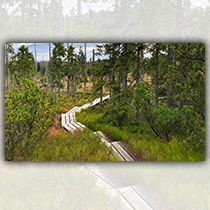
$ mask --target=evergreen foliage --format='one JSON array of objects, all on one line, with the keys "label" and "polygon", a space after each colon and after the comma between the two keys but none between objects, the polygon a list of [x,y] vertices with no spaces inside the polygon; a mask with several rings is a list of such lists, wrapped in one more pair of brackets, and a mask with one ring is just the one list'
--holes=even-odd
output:
[{"label": "evergreen foliage", "polygon": [[10,74],[15,76],[15,79],[18,85],[21,85],[21,82],[22,78],[30,78],[31,75],[34,74],[34,68],[33,70],[34,63],[34,59],[33,54],[28,51],[28,47],[25,47],[23,44],[19,49],[18,47],[18,52],[11,58],[12,60],[8,65],[9,70]]}]

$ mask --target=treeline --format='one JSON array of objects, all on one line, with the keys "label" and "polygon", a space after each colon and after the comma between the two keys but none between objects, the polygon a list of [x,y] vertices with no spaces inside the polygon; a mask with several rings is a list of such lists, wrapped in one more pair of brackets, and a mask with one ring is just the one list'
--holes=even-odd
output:
[{"label": "treeline", "polygon": [[[141,120],[147,121],[148,125],[157,136],[169,142],[174,137],[188,143],[195,149],[201,151],[205,151],[205,44],[201,43],[169,43],[165,44],[159,43],[144,43],[140,44],[132,43],[110,43],[97,47],[96,55],[106,55],[106,59],[99,59],[93,63],[90,69],[92,80],[94,84],[93,89],[102,95],[102,90],[104,86],[109,90],[112,102],[111,109],[104,111],[104,119],[107,123],[111,123],[115,126],[122,127],[125,125],[133,125],[135,128]],[[166,100],[158,100],[163,96]]]},{"label": "treeline", "polygon": [[[17,86],[19,87],[21,84],[20,78],[33,78],[38,81],[42,85],[47,84],[49,89],[49,93],[54,93],[60,97],[60,89],[64,88],[65,84],[65,80],[67,77],[67,93],[70,94],[70,91],[75,96],[76,87],[83,81],[84,81],[84,90],[86,89],[86,82],[87,78],[86,61],[86,56],[81,47],[80,47],[78,55],[74,52],[75,48],[67,43],[67,48],[64,47],[64,43],[53,43],[53,51],[51,48],[51,43],[49,43],[49,61],[47,66],[35,61],[33,54],[28,51],[28,48],[23,45],[19,48],[17,54],[14,53],[14,49],[12,45],[7,43],[6,46],[6,65],[5,72],[6,90],[9,90],[9,86],[13,88]],[[83,78],[86,78],[85,82]]]}]

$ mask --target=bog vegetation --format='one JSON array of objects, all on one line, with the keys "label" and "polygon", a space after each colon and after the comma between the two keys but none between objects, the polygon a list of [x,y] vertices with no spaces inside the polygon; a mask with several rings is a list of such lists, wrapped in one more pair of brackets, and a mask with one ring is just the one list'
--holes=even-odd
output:
[{"label": "bog vegetation", "polygon": [[[13,44],[6,43],[5,83],[5,160],[70,160],[74,161],[83,160],[115,160],[98,137],[94,135],[92,131],[101,130],[116,141],[126,141],[144,160],[191,161],[205,160],[205,45],[201,43],[170,43],[166,44],[158,43],[117,43],[99,44],[92,54],[92,58],[88,61],[86,57],[86,44],[84,53],[80,47],[78,55],[72,45],[61,43],[53,43],[53,50],[49,43],[49,61],[47,67],[37,60],[24,44],[14,53]],[[77,120],[89,127],[83,132],[79,131],[72,134],[63,133],[56,136],[48,136],[49,130],[53,125],[56,116],[69,110],[75,106],[80,106],[102,96],[110,93],[111,99],[96,106],[84,110],[77,114]],[[82,86],[83,94],[77,92]],[[92,88],[87,87],[88,83]]]}]

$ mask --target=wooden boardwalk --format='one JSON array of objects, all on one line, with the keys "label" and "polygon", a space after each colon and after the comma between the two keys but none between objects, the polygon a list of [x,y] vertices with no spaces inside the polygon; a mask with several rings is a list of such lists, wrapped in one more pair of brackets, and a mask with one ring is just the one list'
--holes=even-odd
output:
[{"label": "wooden boardwalk", "polygon": [[101,141],[104,142],[107,147],[107,148],[111,148],[112,153],[111,154],[118,157],[118,160],[123,161],[134,161],[133,157],[122,147],[120,143],[116,141],[114,142],[110,142],[108,138],[107,138],[103,132],[99,131],[93,133],[100,135],[99,136],[101,137]]},{"label": "wooden boardwalk", "polygon": [[[84,105],[80,107],[76,106],[66,113],[61,115],[61,126],[67,130],[73,133],[74,131],[78,129],[83,130],[84,127],[87,127],[81,123],[76,121],[76,118],[75,113],[87,108],[93,106],[97,105],[100,101],[100,98],[98,98],[96,99],[90,103],[84,104]],[[111,154],[117,157],[119,161],[134,161],[134,159],[121,145],[121,144],[116,141],[114,142],[110,142],[103,132],[100,131],[94,132],[95,134],[100,136],[101,137],[101,141],[104,142],[108,149],[112,150]],[[110,98],[110,95],[106,95],[108,96],[102,97],[102,101],[106,100]]]}]

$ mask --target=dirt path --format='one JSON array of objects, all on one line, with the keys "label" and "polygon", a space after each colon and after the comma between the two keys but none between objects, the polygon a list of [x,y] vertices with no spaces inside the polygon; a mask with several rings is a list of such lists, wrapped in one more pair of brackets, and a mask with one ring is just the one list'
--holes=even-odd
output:
[{"label": "dirt path", "polygon": [[[48,136],[49,138],[53,136],[58,136],[62,134],[63,133],[68,133],[68,131],[64,130],[66,129],[61,128],[61,124],[60,120],[61,114],[57,114],[55,118],[54,119],[54,123],[53,125],[49,130]],[[67,113],[69,110],[63,107],[62,108],[64,111],[65,109]]]}]

